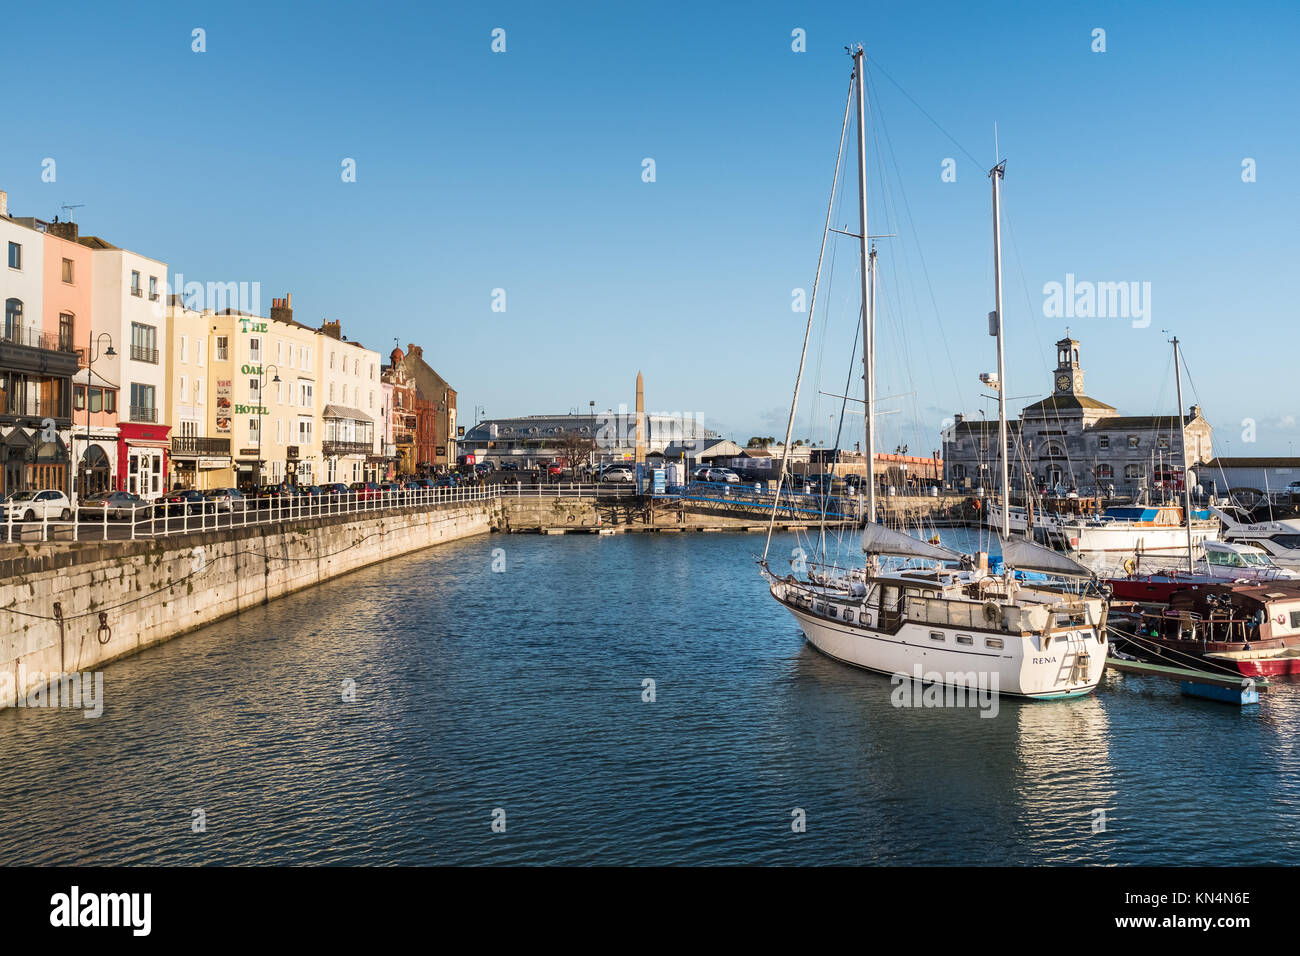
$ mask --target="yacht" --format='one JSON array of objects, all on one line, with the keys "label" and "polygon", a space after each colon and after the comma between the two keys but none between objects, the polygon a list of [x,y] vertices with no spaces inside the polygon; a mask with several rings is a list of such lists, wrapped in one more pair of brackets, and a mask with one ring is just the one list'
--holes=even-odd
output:
[{"label": "yacht", "polygon": [[1292,517],[1273,519],[1257,512],[1253,513],[1231,506],[1215,506],[1210,509],[1223,525],[1222,537],[1225,541],[1256,546],[1266,552],[1275,564],[1283,567],[1300,569],[1300,518]]}]

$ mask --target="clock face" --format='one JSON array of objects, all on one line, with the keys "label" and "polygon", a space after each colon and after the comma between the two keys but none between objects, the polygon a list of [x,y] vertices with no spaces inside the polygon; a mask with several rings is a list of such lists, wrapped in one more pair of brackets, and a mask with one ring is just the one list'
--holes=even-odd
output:
[{"label": "clock face", "polygon": [[1057,376],[1056,385],[1058,391],[1064,391],[1068,390],[1071,384],[1069,376],[1063,374]]}]

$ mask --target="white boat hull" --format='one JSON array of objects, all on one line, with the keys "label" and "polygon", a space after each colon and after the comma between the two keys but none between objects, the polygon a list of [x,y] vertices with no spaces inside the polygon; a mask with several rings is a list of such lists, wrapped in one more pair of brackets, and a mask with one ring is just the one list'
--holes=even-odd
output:
[{"label": "white boat hull", "polygon": [[[954,685],[951,675],[960,675],[970,681],[963,686],[975,686],[981,677],[1001,695],[1043,699],[1083,696],[1093,691],[1104,673],[1107,646],[1094,625],[1056,629],[1048,634],[1048,646],[1044,649],[1041,637],[973,630],[968,632],[921,622],[904,622],[896,632],[882,632],[861,624],[833,620],[783,601],[774,584],[773,593],[794,616],[809,643],[823,653],[843,663],[882,674],[913,676],[918,666],[925,675],[938,675],[933,682]],[[986,647],[986,637],[1003,641],[1000,650]],[[957,646],[957,634],[973,639],[970,646]],[[931,638],[934,633],[945,633],[943,643]],[[872,610],[864,609],[861,614],[872,615]]]},{"label": "white boat hull", "polygon": [[[1185,527],[1160,527],[1111,524],[1091,525],[1064,525],[1057,531],[1064,546],[1069,550],[1092,554],[1101,553],[1133,554],[1137,552],[1173,556],[1187,556],[1187,532]],[[1209,525],[1193,528],[1192,539],[1194,554],[1206,540],[1218,540],[1218,530]]]}]

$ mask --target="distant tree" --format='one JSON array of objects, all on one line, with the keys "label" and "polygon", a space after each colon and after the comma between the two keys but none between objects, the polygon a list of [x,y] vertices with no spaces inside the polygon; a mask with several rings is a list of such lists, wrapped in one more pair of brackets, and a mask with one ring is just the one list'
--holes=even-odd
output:
[{"label": "distant tree", "polygon": [[750,438],[747,443],[746,447],[751,448],[758,448],[777,444],[775,438],[770,436],[766,437],[755,436]]},{"label": "distant tree", "polygon": [[555,450],[558,457],[565,459],[567,466],[572,469],[588,463],[589,457],[596,447],[595,439],[573,431],[568,431],[563,433],[555,439],[552,446]]}]

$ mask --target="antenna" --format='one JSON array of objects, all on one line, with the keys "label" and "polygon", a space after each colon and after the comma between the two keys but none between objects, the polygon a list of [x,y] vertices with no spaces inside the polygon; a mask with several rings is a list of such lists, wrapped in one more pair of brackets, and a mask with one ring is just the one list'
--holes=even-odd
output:
[{"label": "antenna", "polygon": [[83,207],[88,204],[82,202],[77,203],[65,203],[60,206],[61,210],[68,214],[65,218],[66,220],[70,220],[70,213],[72,209]]},{"label": "antenna", "polygon": [[994,125],[995,147],[995,165],[1000,164],[1000,150],[998,142],[998,135],[997,122],[995,121]]}]

